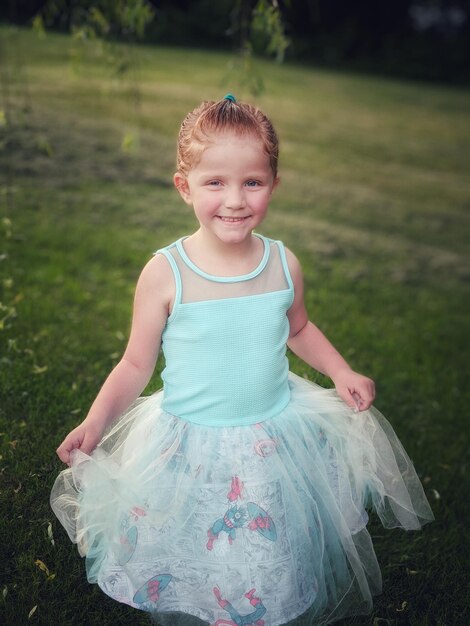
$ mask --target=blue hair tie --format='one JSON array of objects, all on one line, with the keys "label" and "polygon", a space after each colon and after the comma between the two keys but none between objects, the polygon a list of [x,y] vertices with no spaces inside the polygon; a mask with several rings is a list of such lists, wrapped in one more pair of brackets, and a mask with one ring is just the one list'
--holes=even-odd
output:
[{"label": "blue hair tie", "polygon": [[228,100],[234,103],[238,102],[237,101],[234,95],[230,93],[229,93],[225,95],[223,99],[226,100]]}]

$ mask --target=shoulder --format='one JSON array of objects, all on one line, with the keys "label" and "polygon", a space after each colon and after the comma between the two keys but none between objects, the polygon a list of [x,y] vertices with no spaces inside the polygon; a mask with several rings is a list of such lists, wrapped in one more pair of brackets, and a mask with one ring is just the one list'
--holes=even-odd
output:
[{"label": "shoulder", "polygon": [[271,244],[277,246],[281,255],[285,257],[285,261],[292,278],[298,276],[302,277],[302,271],[300,263],[297,258],[295,254],[286,246],[282,240],[277,239],[273,239],[266,237],[266,238]]},{"label": "shoulder", "polygon": [[172,275],[172,269],[166,257],[162,254],[155,254],[146,264],[142,270],[139,279],[139,283],[141,283],[156,286],[156,287],[165,285],[169,281],[171,281]]},{"label": "shoulder", "polygon": [[291,275],[293,281],[295,285],[302,281],[303,277],[302,269],[299,261],[295,254],[291,250],[285,246],[283,246],[285,251],[286,259],[289,271]]},{"label": "shoulder", "polygon": [[143,268],[137,281],[136,296],[138,298],[150,299],[156,306],[160,305],[167,306],[174,296],[174,279],[171,267],[166,257],[162,254],[155,254],[146,264]]}]

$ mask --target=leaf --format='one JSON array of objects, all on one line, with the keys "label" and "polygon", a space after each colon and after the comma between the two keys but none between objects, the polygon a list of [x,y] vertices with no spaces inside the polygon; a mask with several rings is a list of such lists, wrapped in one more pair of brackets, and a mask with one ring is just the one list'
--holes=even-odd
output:
[{"label": "leaf", "polygon": [[12,338],[8,339],[8,351],[14,351],[18,353],[20,352],[20,351],[17,346],[17,339],[15,338]]},{"label": "leaf", "polygon": [[36,141],[36,146],[41,153],[50,158],[52,158],[54,153],[53,149],[48,140],[46,137],[42,136],[43,137],[38,137]]},{"label": "leaf", "polygon": [[45,572],[47,576],[50,576],[50,572],[48,568],[44,562],[39,559],[38,558],[35,562],[35,563],[38,567],[40,570]]},{"label": "leaf", "polygon": [[129,154],[135,152],[138,146],[138,138],[136,134],[131,132],[127,132],[123,137],[121,144],[121,151]]},{"label": "leaf", "polygon": [[5,600],[8,593],[8,589],[6,585],[3,588],[2,592],[2,596],[4,600]]},{"label": "leaf", "polygon": [[31,618],[36,611],[37,609],[37,605],[34,605],[28,614],[28,619],[32,619]]},{"label": "leaf", "polygon": [[52,546],[55,547],[55,541],[53,535],[52,526],[51,522],[48,522],[47,533]]},{"label": "leaf", "polygon": [[436,501],[441,499],[441,497],[439,493],[436,489],[432,489],[431,491]]},{"label": "leaf", "polygon": [[[48,581],[52,580],[56,577],[56,573],[52,573],[44,562],[39,559],[38,558],[35,562],[39,569],[45,573]],[[51,530],[51,535],[52,533],[52,528]]]},{"label": "leaf", "polygon": [[403,612],[406,608],[408,606],[408,602],[407,601],[403,601],[401,605],[401,607],[396,609],[397,612]]},{"label": "leaf", "polygon": [[32,27],[34,32],[35,32],[39,39],[45,39],[46,37],[46,31],[45,29],[43,16],[39,13],[33,18],[32,23]]},{"label": "leaf", "polygon": [[39,366],[35,364],[34,366],[33,364],[33,368],[32,372],[37,375],[43,374],[43,373],[47,371],[48,367],[47,365],[43,366]]}]

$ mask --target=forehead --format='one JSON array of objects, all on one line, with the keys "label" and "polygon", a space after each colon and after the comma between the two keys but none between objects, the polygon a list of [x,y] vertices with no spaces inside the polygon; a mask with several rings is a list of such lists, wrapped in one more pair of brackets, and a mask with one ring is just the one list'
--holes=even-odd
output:
[{"label": "forehead", "polygon": [[204,143],[201,147],[197,160],[192,167],[203,167],[215,165],[219,165],[236,166],[241,164],[240,160],[247,165],[256,165],[259,167],[270,167],[270,161],[261,138],[252,133],[248,133],[242,134],[231,131],[226,131],[209,135]]}]

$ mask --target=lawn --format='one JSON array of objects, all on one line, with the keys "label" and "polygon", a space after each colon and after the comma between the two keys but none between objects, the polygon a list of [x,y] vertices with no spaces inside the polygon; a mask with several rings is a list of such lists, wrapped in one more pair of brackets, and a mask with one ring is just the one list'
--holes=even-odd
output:
[{"label": "lawn", "polygon": [[[309,314],[355,368],[377,380],[376,406],[388,417],[414,462],[437,518],[421,532],[385,531],[374,518],[369,524],[384,577],[384,593],[376,599],[372,616],[342,621],[343,626],[373,625],[456,626],[467,624],[468,596],[468,424],[468,326],[465,305],[468,301],[468,211],[470,207],[470,92],[460,89],[389,80],[258,61],[266,90],[254,99],[238,88],[226,54],[145,46],[132,51],[131,72],[118,78],[101,53],[79,45],[68,37],[51,34],[42,39],[30,31],[0,27],[1,89],[0,120],[0,502],[1,623],[81,625],[150,624],[150,620],[133,609],[119,605],[86,582],[84,564],[49,508],[49,490],[61,466],[54,450],[68,431],[84,417],[104,378],[122,354],[130,324],[134,283],[152,252],[195,228],[195,219],[172,187],[175,138],[182,116],[203,99],[216,99],[229,90],[260,105],[272,117],[281,138],[281,182],[262,233],[281,239],[297,254],[304,266]],[[327,386],[332,383],[291,356],[291,369]],[[160,387],[161,361],[146,393]]]}]

